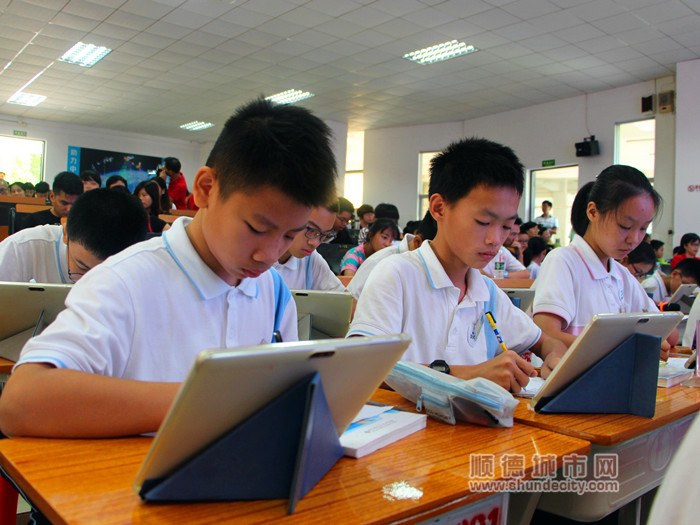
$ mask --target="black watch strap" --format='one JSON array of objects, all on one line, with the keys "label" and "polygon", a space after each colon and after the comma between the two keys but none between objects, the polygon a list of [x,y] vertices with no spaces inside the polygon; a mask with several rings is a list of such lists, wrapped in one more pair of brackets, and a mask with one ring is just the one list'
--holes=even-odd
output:
[{"label": "black watch strap", "polygon": [[430,363],[429,367],[434,370],[448,374],[450,374],[450,368],[446,361],[444,360],[436,360],[431,363]]}]

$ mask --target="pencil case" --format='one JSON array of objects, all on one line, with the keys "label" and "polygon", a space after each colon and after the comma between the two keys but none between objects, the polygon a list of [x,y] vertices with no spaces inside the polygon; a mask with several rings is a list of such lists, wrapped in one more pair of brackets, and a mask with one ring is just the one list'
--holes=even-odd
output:
[{"label": "pencil case", "polygon": [[400,361],[392,369],[385,380],[387,384],[403,397],[415,403],[417,411],[425,410],[427,415],[442,422],[455,425],[457,420],[493,427],[512,427],[514,410],[518,403],[508,391],[488,379],[476,378],[468,380],[460,379],[415,363]]}]

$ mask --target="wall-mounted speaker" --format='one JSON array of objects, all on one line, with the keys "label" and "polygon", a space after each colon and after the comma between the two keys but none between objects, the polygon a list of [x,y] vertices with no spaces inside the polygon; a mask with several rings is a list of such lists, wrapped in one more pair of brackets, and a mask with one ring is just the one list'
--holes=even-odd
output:
[{"label": "wall-mounted speaker", "polygon": [[670,91],[662,92],[658,93],[658,113],[669,113],[674,111],[674,91]]},{"label": "wall-mounted speaker", "polygon": [[576,157],[594,156],[600,154],[599,144],[594,135],[589,136],[591,137],[586,137],[583,142],[575,143],[576,153]]}]

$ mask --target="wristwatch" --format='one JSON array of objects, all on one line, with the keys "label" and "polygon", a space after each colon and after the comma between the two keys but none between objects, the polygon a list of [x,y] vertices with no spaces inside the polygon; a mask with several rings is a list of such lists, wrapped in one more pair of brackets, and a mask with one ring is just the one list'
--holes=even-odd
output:
[{"label": "wristwatch", "polygon": [[431,363],[430,362],[429,368],[446,374],[450,374],[450,368],[446,361],[442,360],[436,360]]}]

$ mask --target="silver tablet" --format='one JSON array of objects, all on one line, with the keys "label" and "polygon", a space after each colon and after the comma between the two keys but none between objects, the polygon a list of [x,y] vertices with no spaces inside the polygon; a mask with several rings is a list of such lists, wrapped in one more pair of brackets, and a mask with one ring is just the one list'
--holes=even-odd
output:
[{"label": "silver tablet", "polygon": [[312,373],[318,370],[338,436],[344,431],[361,408],[379,386],[411,342],[410,336],[400,335],[271,344],[233,349],[213,350],[201,352],[181,387],[158,432],[134,482],[134,488],[138,494],[144,481],[165,476],[197,452]]},{"label": "silver tablet", "polygon": [[531,305],[534,299],[535,291],[534,289],[520,288],[502,288],[502,291],[506,293],[511,300],[515,298],[519,299],[520,304],[517,306],[522,310],[526,312]]},{"label": "silver tablet", "polygon": [[541,398],[554,396],[629,337],[635,333],[655,335],[664,340],[682,320],[683,314],[679,312],[665,312],[661,313],[639,313],[597,314],[589,322],[570,347],[537,393],[531,400],[531,405],[533,409]]},{"label": "silver tablet", "polygon": [[685,314],[689,313],[695,298],[694,293],[698,286],[694,284],[681,284],[668,301],[669,304],[679,304],[681,309],[680,311]]},{"label": "silver tablet", "polygon": [[352,294],[345,292],[338,292],[315,290],[291,290],[297,309],[298,313],[307,313],[311,315],[311,339],[320,339],[332,337],[345,337],[349,329],[353,298]]}]

